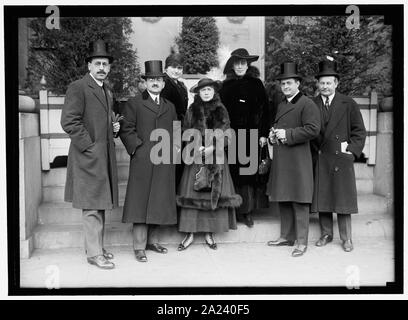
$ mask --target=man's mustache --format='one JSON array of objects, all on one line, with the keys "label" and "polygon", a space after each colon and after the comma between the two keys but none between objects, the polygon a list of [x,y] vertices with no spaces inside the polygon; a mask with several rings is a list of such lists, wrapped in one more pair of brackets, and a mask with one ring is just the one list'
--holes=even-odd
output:
[{"label": "man's mustache", "polygon": [[107,73],[103,72],[97,72],[97,74],[104,74],[105,75]]}]

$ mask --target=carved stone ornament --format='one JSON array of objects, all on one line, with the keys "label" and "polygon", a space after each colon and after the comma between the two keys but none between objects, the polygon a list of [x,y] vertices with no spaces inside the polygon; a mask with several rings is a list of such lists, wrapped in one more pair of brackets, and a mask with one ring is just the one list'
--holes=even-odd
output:
[{"label": "carved stone ornament", "polygon": [[153,23],[155,23],[162,19],[162,17],[142,17],[142,20],[146,22]]},{"label": "carved stone ornament", "polygon": [[238,16],[240,17],[236,16],[230,16],[232,17],[227,17],[228,21],[232,23],[238,24],[242,23],[245,19],[247,17]]}]

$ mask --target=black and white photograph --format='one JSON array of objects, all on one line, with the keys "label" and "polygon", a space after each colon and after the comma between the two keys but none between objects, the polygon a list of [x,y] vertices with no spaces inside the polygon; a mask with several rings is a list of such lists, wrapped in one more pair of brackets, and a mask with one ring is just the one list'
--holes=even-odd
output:
[{"label": "black and white photograph", "polygon": [[[204,1],[188,5],[111,4],[95,5],[57,4],[3,5],[5,71],[4,75],[5,196],[4,228],[7,232],[7,245],[3,245],[7,267],[7,295],[112,295],[161,296],[243,295],[332,294],[403,294],[403,176],[404,8],[402,2],[392,4],[348,3],[322,4],[244,3],[215,5]],[[227,305],[229,314],[246,315],[247,306]],[[158,307],[156,315],[193,311]]]}]

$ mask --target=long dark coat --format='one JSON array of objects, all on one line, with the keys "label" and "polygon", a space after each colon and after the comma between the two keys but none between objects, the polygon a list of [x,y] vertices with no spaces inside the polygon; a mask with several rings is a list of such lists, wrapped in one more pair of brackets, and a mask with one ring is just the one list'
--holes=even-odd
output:
[{"label": "long dark coat", "polygon": [[72,83],[68,88],[61,117],[61,126],[71,139],[68,157],[67,172],[65,191],[65,201],[72,202],[74,208],[83,209],[111,209],[118,206],[118,192],[116,158],[113,136],[111,113],[113,102],[112,93],[105,89],[106,99],[102,89],[88,73],[83,78]]},{"label": "long dark coat", "polygon": [[[314,212],[358,213],[357,196],[354,166],[354,157],[358,158],[360,156],[365,144],[366,132],[361,113],[357,104],[353,99],[342,94],[336,92],[330,106],[329,120],[326,127],[322,121],[322,130],[318,138],[314,139],[311,144],[313,157],[315,182],[314,187],[314,196],[311,211]],[[352,155],[341,152],[341,142],[348,142],[348,150]],[[317,105],[322,108],[323,102],[320,96],[313,99]]]},{"label": "long dark coat", "polygon": [[[230,117],[231,128],[236,132],[238,142],[238,129],[246,129],[246,141],[245,145],[247,154],[249,155],[250,145],[250,129],[257,129],[258,133],[257,140],[253,142],[258,146],[258,141],[261,136],[267,137],[269,130],[270,121],[268,104],[268,100],[263,83],[260,79],[256,77],[255,69],[250,66],[246,74],[241,78],[231,75],[227,75],[227,79],[223,83],[221,90],[219,92],[222,102],[225,106]],[[237,147],[237,164],[230,164],[231,174],[235,185],[257,185],[257,174],[251,175],[240,175],[239,169],[245,167],[249,167],[249,163],[248,165],[239,164],[238,158],[238,144]],[[244,147],[241,144],[239,147]]]},{"label": "long dark coat", "polygon": [[182,121],[187,109],[188,103],[188,94],[186,86],[182,82],[178,81],[177,82],[172,79],[166,74],[164,77],[165,82],[165,86],[161,92],[161,96],[165,98],[174,104],[178,119]]},{"label": "long dark coat", "polygon": [[311,203],[313,194],[313,170],[312,157],[310,147],[310,141],[319,135],[320,128],[320,114],[319,110],[313,101],[300,93],[289,102],[286,100],[279,104],[277,113],[273,127],[276,129],[285,129],[287,141],[285,144],[274,144],[271,171],[267,187],[267,193],[272,201],[280,202],[287,201],[302,203]]},{"label": "long dark coat", "polygon": [[173,152],[171,147],[171,164],[153,164],[150,156],[151,150],[158,142],[149,140],[153,129],[164,129],[169,133],[171,146],[173,142],[173,121],[177,121],[177,115],[173,104],[161,96],[159,106],[153,101],[146,90],[142,95],[129,99],[123,108],[122,113],[124,117],[120,132],[120,137],[129,155],[131,154],[129,176],[123,212],[123,222],[141,223],[163,225],[177,224],[176,207],[175,174],[175,166],[173,162]]}]

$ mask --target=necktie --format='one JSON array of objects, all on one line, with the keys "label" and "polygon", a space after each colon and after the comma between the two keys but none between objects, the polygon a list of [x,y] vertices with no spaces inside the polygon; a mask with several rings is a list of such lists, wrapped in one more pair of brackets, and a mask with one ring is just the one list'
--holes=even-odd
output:
[{"label": "necktie", "polygon": [[322,109],[324,123],[327,123],[328,122],[329,114],[329,97],[326,97],[326,100],[324,105]]},{"label": "necktie", "polygon": [[157,95],[155,98],[155,102],[158,106],[159,105],[159,101]]}]

